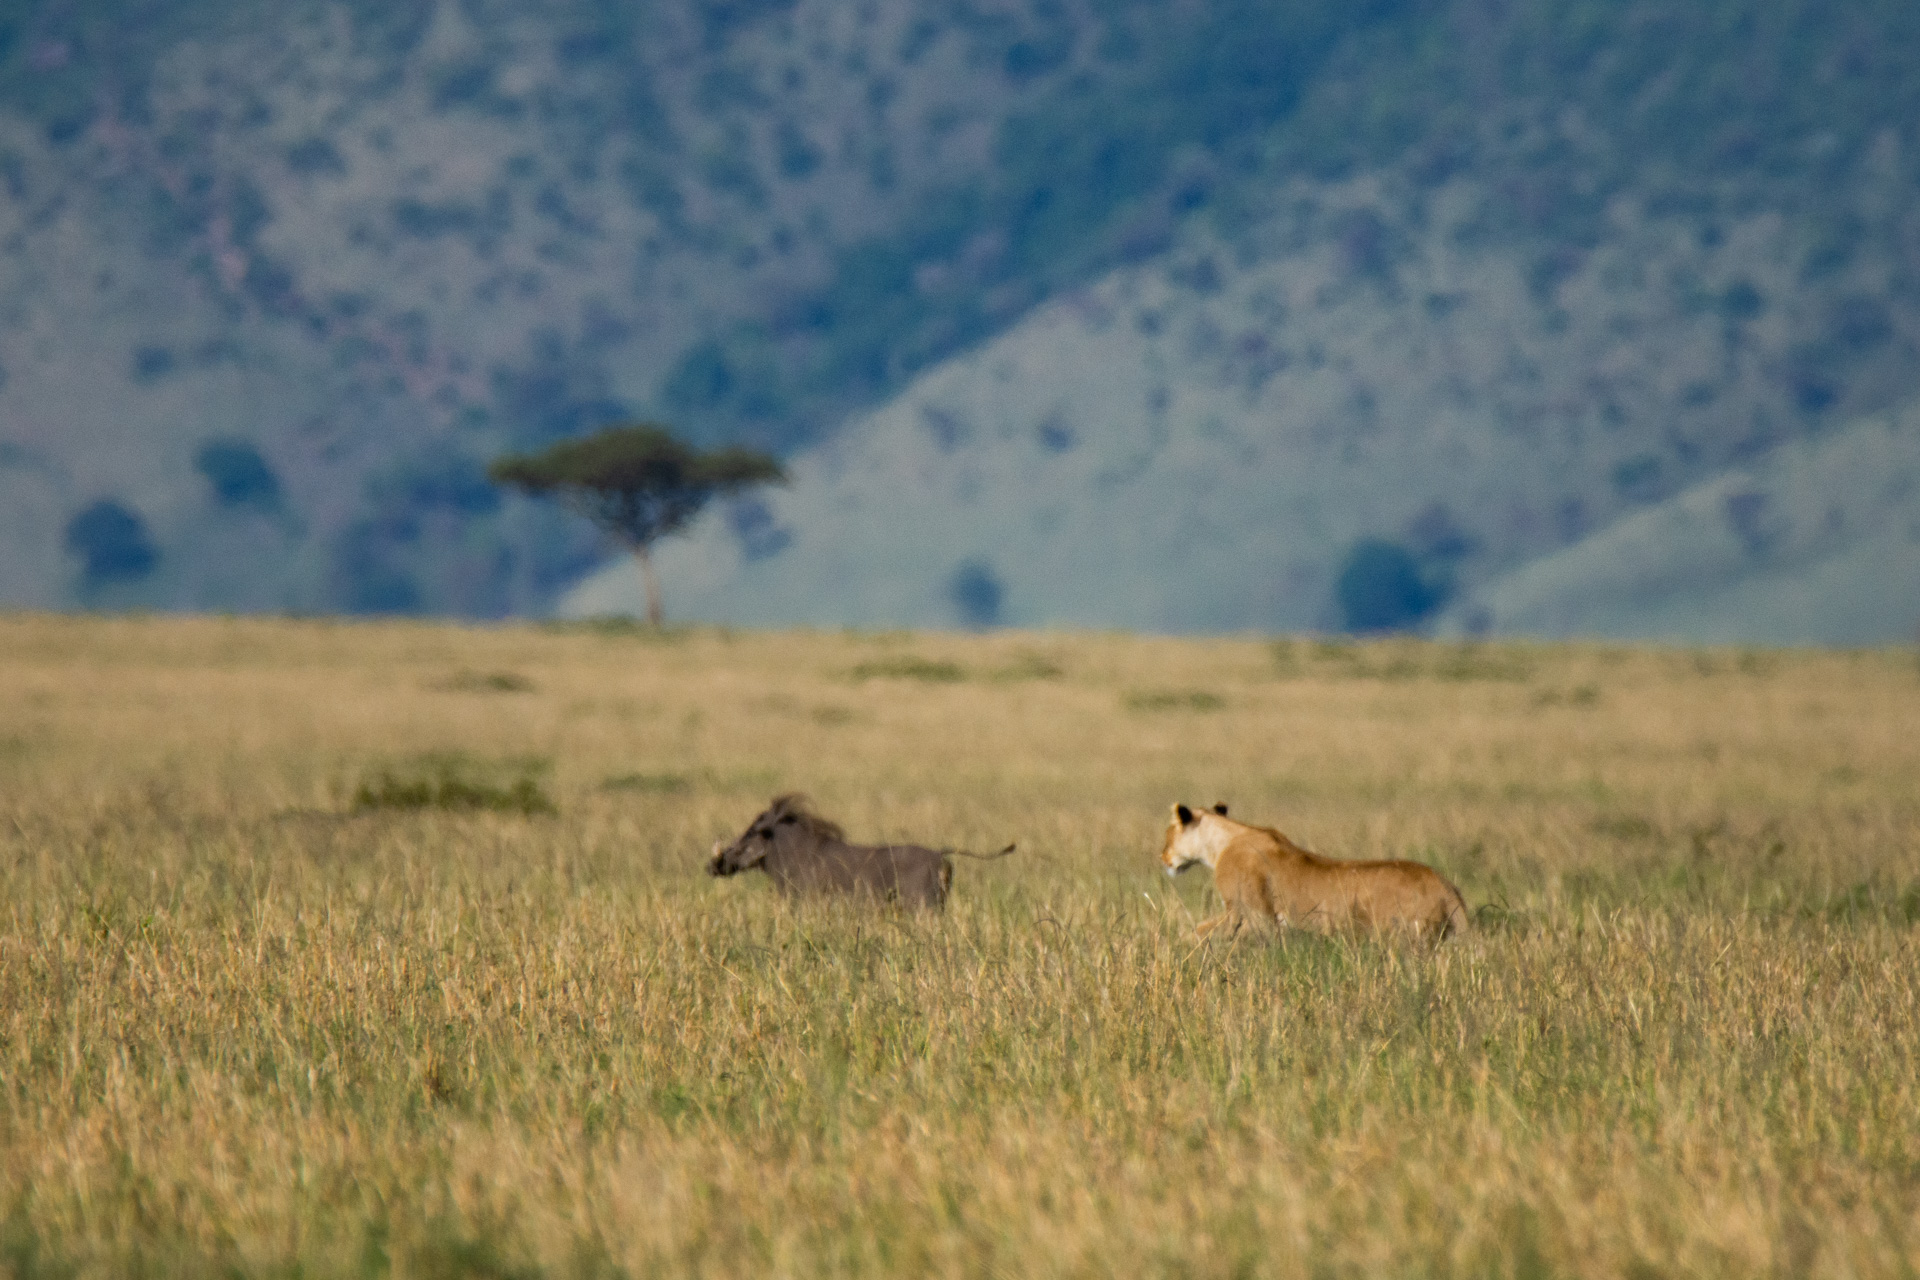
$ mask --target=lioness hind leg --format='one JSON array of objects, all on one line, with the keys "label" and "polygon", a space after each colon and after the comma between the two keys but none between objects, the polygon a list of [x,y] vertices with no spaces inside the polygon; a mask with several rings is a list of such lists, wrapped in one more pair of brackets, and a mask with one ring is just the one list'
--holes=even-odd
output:
[{"label": "lioness hind leg", "polygon": [[1202,921],[1196,927],[1196,936],[1203,941],[1217,929],[1223,926],[1227,927],[1229,938],[1236,936],[1244,923],[1237,912],[1226,911]]}]

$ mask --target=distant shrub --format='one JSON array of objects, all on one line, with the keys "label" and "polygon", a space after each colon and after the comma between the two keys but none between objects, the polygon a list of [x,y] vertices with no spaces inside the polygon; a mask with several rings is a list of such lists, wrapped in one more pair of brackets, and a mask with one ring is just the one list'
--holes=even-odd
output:
[{"label": "distant shrub", "polygon": [[1627,458],[1616,464],[1612,470],[1611,478],[1614,489],[1622,497],[1630,501],[1641,502],[1650,501],[1662,496],[1666,490],[1663,475],[1663,463],[1659,455],[1642,452]]},{"label": "distant shrub", "polygon": [[404,235],[424,239],[432,239],[451,234],[471,234],[480,228],[482,221],[480,213],[474,206],[456,201],[435,204],[413,198],[395,199],[391,205],[392,220],[397,230]]},{"label": "distant shrub", "polygon": [[155,345],[143,345],[134,349],[132,361],[133,378],[141,382],[152,382],[174,371],[177,366],[177,359],[171,348]]},{"label": "distant shrub", "polygon": [[985,629],[998,625],[1004,596],[1003,585],[989,563],[979,558],[961,563],[955,570],[948,584],[948,594],[964,625],[972,629]]},{"label": "distant shrub", "polygon": [[277,507],[280,499],[280,485],[277,477],[255,446],[245,441],[226,439],[207,440],[195,453],[194,468],[208,481],[217,502],[226,507],[252,506],[263,508]]},{"label": "distant shrub", "polygon": [[1868,296],[1852,296],[1840,300],[1831,309],[1830,326],[1834,343],[1845,352],[1857,355],[1871,351],[1887,342],[1894,334],[1892,318],[1885,304],[1876,298]]},{"label": "distant shrub", "polygon": [[285,154],[285,161],[289,168],[297,173],[310,175],[317,174],[340,175],[346,173],[346,165],[335,146],[327,138],[315,135],[307,138],[289,147]]},{"label": "distant shrub", "polygon": [[742,556],[750,563],[772,558],[792,543],[792,531],[779,524],[768,505],[758,497],[735,499],[727,508],[727,523],[740,544]]},{"label": "distant shrub", "polygon": [[780,173],[789,180],[798,180],[809,176],[818,169],[821,161],[820,151],[806,136],[795,122],[790,119],[781,122],[776,134],[777,162]]},{"label": "distant shrub", "polygon": [[83,558],[83,573],[89,583],[136,581],[149,575],[157,565],[158,556],[142,516],[115,500],[103,499],[84,509],[69,521],[65,531],[65,546]]},{"label": "distant shrub", "polygon": [[703,340],[686,349],[661,384],[661,395],[667,404],[682,415],[728,413],[755,420],[780,418],[787,412],[786,392],[781,388],[778,367],[771,352],[758,334],[744,331],[732,334],[726,343],[718,339]]},{"label": "distant shrub", "polygon": [[1424,575],[1419,560],[1403,545],[1381,539],[1363,539],[1351,549],[1336,579],[1335,592],[1345,631],[1361,633],[1402,630],[1414,628],[1443,602],[1445,592]]},{"label": "distant shrub", "polygon": [[1740,322],[1750,320],[1758,316],[1765,310],[1766,304],[1765,298],[1750,280],[1743,277],[1733,282],[1720,297],[1719,306],[1722,316],[1729,320]]},{"label": "distant shrub", "polygon": [[1036,426],[1036,438],[1043,449],[1050,453],[1059,454],[1070,451],[1077,444],[1077,434],[1060,413],[1051,413]]}]

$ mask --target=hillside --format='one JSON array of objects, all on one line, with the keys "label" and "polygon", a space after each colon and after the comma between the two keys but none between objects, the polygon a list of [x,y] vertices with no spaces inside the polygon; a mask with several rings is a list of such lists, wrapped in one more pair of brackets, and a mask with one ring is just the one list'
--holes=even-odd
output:
[{"label": "hillside", "polygon": [[[240,5],[28,1],[0,19],[0,597],[17,604],[499,614],[544,612],[605,554],[585,530],[481,483],[485,459],[632,416],[662,417],[706,442],[747,441],[853,478],[897,465],[851,443],[931,428],[937,457],[912,510],[962,503],[960,463],[1005,473],[1022,454],[986,459],[977,421],[1045,442],[1025,472],[1068,467],[1049,527],[1016,483],[990,538],[954,508],[951,547],[893,564],[887,524],[811,533],[800,507],[733,512],[731,554],[779,565],[824,616],[892,621],[941,616],[957,552],[1002,588],[1003,616],[1156,625],[1339,625],[1332,585],[1355,538],[1390,539],[1447,589],[1476,586],[1772,446],[1920,395],[1920,229],[1907,196],[1920,177],[1920,17],[1907,5],[1615,5],[1142,0],[852,7],[816,0],[611,7],[580,0]],[[1198,474],[1227,465],[1243,490],[1229,509],[1162,486],[1161,534],[1101,527],[1099,496],[1175,456]],[[816,543],[883,576],[854,585],[808,560]],[[1168,577],[1218,545],[1204,588]],[[988,353],[1028,371],[994,382]]]},{"label": "hillside", "polygon": [[1859,644],[1879,639],[1905,643],[1920,638],[1920,405],[1910,405],[1826,436],[1784,445],[1555,554],[1536,560],[1472,593],[1441,620],[1442,632],[1541,636],[1651,637],[1692,643]]},{"label": "hillside", "polygon": [[[1685,220],[1619,205],[1602,238],[1545,300],[1531,287],[1523,254],[1461,234],[1486,207],[1487,191],[1465,178],[1428,190],[1374,178],[1280,186],[1277,213],[1230,244],[1197,223],[1161,264],[1125,269],[1046,307],[995,341],[922,377],[891,404],[795,462],[792,489],[715,516],[663,559],[670,604],[687,615],[748,623],[1069,625],[1178,630],[1340,628],[1335,589],[1347,548],[1370,536],[1397,539],[1465,596],[1544,556],[1571,597],[1586,590],[1576,565],[1601,573],[1616,522],[1646,520],[1667,488],[1704,474],[1715,487],[1746,485],[1744,465],[1834,417],[1782,409],[1777,381],[1798,333],[1821,323],[1795,273],[1802,249],[1778,217],[1760,214],[1702,247]],[[1920,591],[1871,574],[1854,586],[1883,600],[1888,615],[1837,614],[1811,631],[1729,613],[1713,638],[1845,641],[1904,640],[1920,610]],[[1850,364],[1866,403],[1902,384],[1912,342],[1887,336]],[[616,563],[567,599],[575,614],[637,609],[633,571]],[[1355,266],[1350,229],[1364,220],[1396,243],[1388,279]],[[1920,486],[1875,490],[1872,527],[1920,519]],[[1664,634],[1665,622],[1619,600],[1608,634]],[[1905,460],[1920,439],[1920,422],[1887,418],[1887,447]],[[1744,557],[1708,568],[1692,588],[1748,572]],[[1774,301],[1732,318],[1723,300],[1744,290]],[[1536,626],[1498,607],[1481,619],[1497,633]],[[1723,303],[1712,306],[1650,283],[1678,280]],[[1792,576],[1806,564],[1776,558],[1771,570]]]}]

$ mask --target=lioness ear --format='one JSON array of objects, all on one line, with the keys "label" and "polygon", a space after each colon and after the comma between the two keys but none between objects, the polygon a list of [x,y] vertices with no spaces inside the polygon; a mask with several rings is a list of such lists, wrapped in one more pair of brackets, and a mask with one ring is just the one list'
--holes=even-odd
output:
[{"label": "lioness ear", "polygon": [[1191,825],[1196,820],[1193,811],[1183,804],[1176,804],[1175,809],[1175,815],[1181,826]]},{"label": "lioness ear", "polygon": [[1228,805],[1223,802],[1217,802],[1213,807],[1213,811],[1216,815],[1225,816],[1228,814]]}]

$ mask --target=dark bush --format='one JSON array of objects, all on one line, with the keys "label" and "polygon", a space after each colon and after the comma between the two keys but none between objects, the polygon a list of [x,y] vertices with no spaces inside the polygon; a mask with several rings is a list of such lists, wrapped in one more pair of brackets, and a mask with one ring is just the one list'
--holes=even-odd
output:
[{"label": "dark bush", "polygon": [[1443,601],[1444,591],[1426,577],[1418,559],[1405,546],[1381,539],[1363,539],[1351,549],[1336,580],[1335,591],[1344,629],[1351,632],[1373,632],[1411,629],[1428,616]]},{"label": "dark bush", "polygon": [[791,119],[781,122],[776,137],[779,171],[785,178],[797,180],[808,177],[818,169],[821,161],[820,151]]},{"label": "dark bush", "polygon": [[1830,325],[1835,342],[1844,351],[1857,355],[1871,351],[1888,341],[1894,331],[1891,316],[1885,304],[1876,298],[1856,295],[1842,300],[1832,308]]},{"label": "dark bush", "polygon": [[1733,282],[1723,294],[1720,300],[1720,311],[1725,318],[1735,321],[1747,321],[1759,316],[1766,308],[1765,298],[1751,281],[1743,277]]},{"label": "dark bush", "polygon": [[784,550],[792,541],[792,531],[780,525],[765,502],[757,498],[743,498],[730,503],[727,512],[727,522],[740,544],[743,557],[750,563],[770,558]]},{"label": "dark bush", "polygon": [[285,155],[286,164],[295,172],[308,175],[317,174],[340,175],[346,173],[346,165],[335,146],[325,137],[311,136],[289,147]]},{"label": "dark bush", "polygon": [[467,516],[484,515],[497,509],[501,500],[496,486],[489,480],[485,466],[477,459],[453,449],[436,449],[422,452],[408,459],[395,469],[390,478],[407,505],[418,510],[441,509]]},{"label": "dark bush", "polygon": [[948,593],[960,616],[962,623],[969,628],[982,629],[993,627],[999,623],[1004,594],[1003,585],[989,564],[982,560],[969,560],[956,568],[948,586]]},{"label": "dark bush", "polygon": [[402,234],[423,239],[431,239],[450,234],[470,234],[479,228],[482,218],[473,206],[458,202],[434,204],[416,199],[407,198],[394,201],[391,206],[394,223]]},{"label": "dark bush", "polygon": [[95,503],[73,517],[65,529],[65,545],[84,559],[84,577],[91,583],[138,580],[151,574],[159,557],[142,517],[115,500],[105,499]]},{"label": "dark bush", "polygon": [[217,502],[226,507],[252,506],[269,509],[277,507],[280,497],[279,481],[258,450],[249,442],[233,440],[210,440],[202,444],[195,456],[195,469],[208,481]]},{"label": "dark bush", "polygon": [[1646,502],[1664,496],[1666,490],[1661,457],[1648,453],[1638,453],[1617,463],[1611,473],[1612,484],[1619,495],[1629,501]]},{"label": "dark bush", "polygon": [[133,375],[136,380],[142,382],[155,381],[174,371],[178,363],[173,352],[168,347],[153,345],[143,345],[134,350],[132,363]]}]

